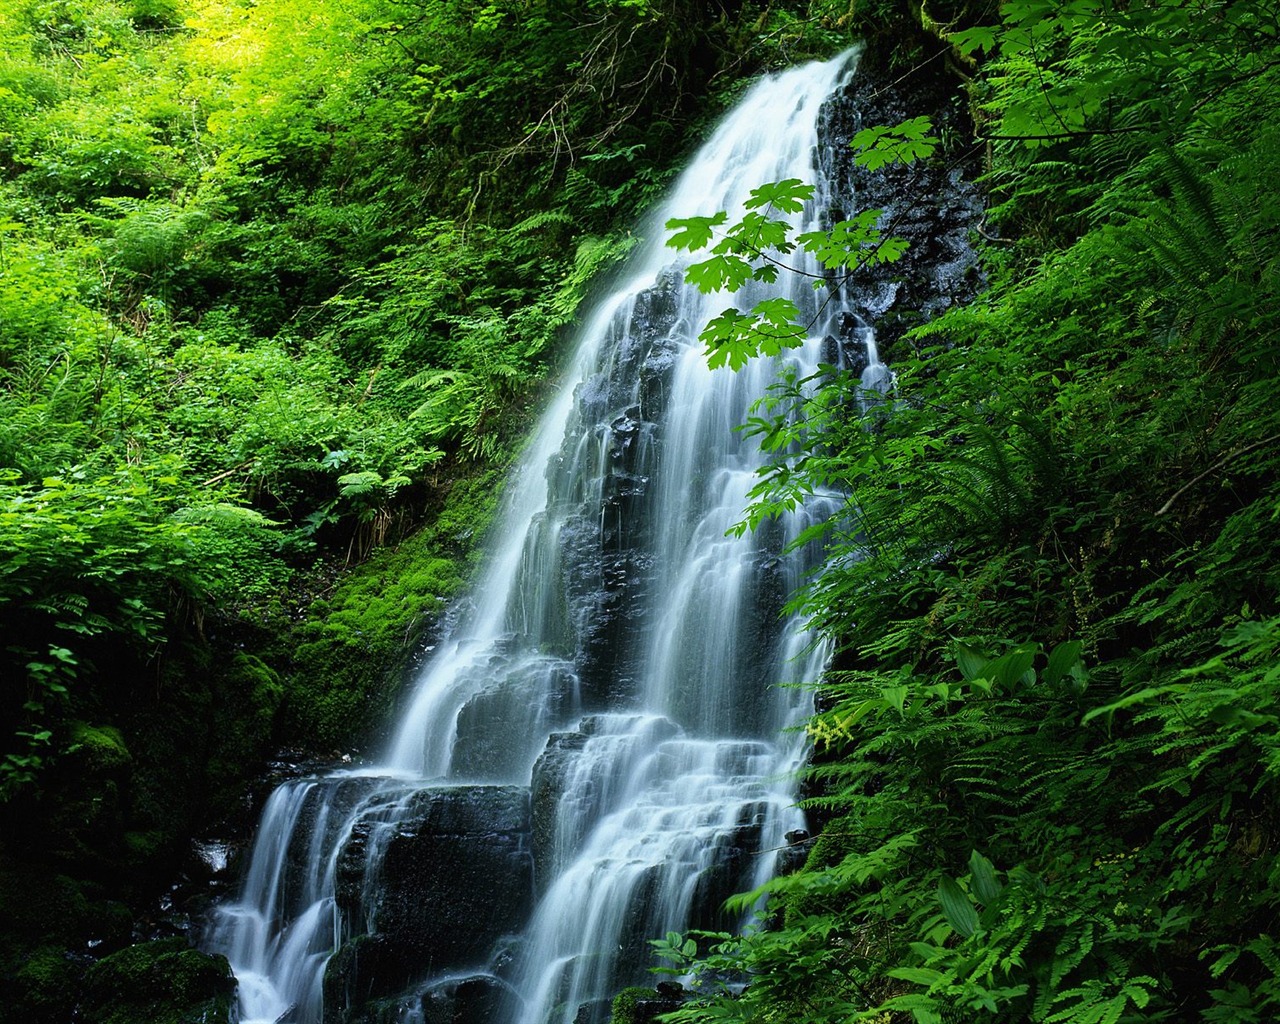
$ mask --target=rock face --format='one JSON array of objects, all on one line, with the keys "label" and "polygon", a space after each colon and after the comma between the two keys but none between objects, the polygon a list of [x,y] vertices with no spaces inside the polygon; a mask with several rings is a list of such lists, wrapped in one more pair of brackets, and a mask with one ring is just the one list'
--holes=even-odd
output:
[{"label": "rock face", "polygon": [[864,127],[896,124],[908,118],[927,114],[932,117],[935,135],[971,138],[967,107],[957,80],[945,75],[915,75],[883,85],[891,76],[876,53],[865,55],[845,94],[827,103],[818,131],[825,144],[818,157],[827,183],[822,199],[829,206],[828,223],[852,217],[865,210],[883,210],[879,225],[884,234],[904,237],[911,246],[898,262],[857,269],[842,291],[853,300],[855,316],[837,316],[829,327],[828,344],[841,363],[859,374],[866,364],[858,330],[873,323],[882,359],[892,365],[895,349],[907,330],[973,298],[982,283],[969,235],[982,222],[983,196],[974,179],[979,171],[977,152],[939,155],[904,166],[890,165],[872,172],[856,164],[850,141]]},{"label": "rock face", "polygon": [[[361,1009],[365,1003],[398,994],[426,977],[473,971],[488,960],[497,941],[521,927],[529,911],[534,886],[528,789],[509,786],[460,786],[425,789],[413,794],[394,825],[370,819],[357,822],[339,857],[337,900],[348,921],[367,920],[372,933],[358,936],[344,944],[326,969],[326,1021],[362,1020]],[[449,1005],[481,1003],[474,986],[449,996]],[[437,985],[433,999],[444,999]]]},{"label": "rock face", "polygon": [[679,349],[672,333],[678,318],[676,296],[680,283],[675,271],[668,271],[636,298],[629,314],[617,323],[617,355],[610,367],[579,385],[579,429],[569,431],[557,460],[558,472],[570,474],[587,452],[606,466],[599,493],[573,493],[576,503],[560,530],[558,573],[567,604],[566,615],[571,635],[571,657],[580,674],[585,711],[601,710],[629,696],[634,688],[633,669],[642,626],[639,610],[648,606],[654,577],[651,550],[650,469],[655,456],[655,429],[667,407],[670,381]]}]

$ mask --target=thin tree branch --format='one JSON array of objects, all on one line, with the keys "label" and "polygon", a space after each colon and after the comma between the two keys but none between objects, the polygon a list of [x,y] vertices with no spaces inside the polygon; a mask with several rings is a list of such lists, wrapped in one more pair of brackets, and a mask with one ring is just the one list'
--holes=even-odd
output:
[{"label": "thin tree branch", "polygon": [[1280,440],[1280,433],[1267,438],[1233,450],[1221,458],[1213,465],[1189,481],[1176,491],[1154,514],[1160,516],[1166,514],[1178,499],[1187,491],[1202,480],[1214,473],[1241,455],[1258,448]]}]

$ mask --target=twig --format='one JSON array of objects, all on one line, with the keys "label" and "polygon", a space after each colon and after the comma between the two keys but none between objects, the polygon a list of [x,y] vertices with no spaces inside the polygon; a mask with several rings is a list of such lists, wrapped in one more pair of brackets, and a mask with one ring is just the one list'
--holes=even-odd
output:
[{"label": "twig", "polygon": [[203,482],[200,486],[204,487],[208,487],[216,483],[220,482],[253,465],[253,460],[249,460],[231,469],[218,474]]},{"label": "twig", "polygon": [[974,229],[979,236],[988,242],[1000,244],[1015,244],[1015,240],[990,235],[984,229],[985,221],[981,221]]},{"label": "twig", "polygon": [[1180,488],[1155,512],[1156,516],[1164,515],[1185,492],[1202,480],[1239,456],[1260,447],[1280,440],[1280,433],[1267,438],[1233,450],[1219,460],[1213,465],[1189,481]]}]

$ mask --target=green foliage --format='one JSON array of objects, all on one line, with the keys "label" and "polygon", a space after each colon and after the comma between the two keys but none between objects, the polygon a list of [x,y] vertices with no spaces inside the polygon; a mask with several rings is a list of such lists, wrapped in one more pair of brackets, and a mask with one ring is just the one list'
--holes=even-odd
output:
[{"label": "green foliage", "polygon": [[181,492],[179,480],[156,468],[124,470],[94,479],[81,470],[34,485],[21,483],[11,470],[0,482],[0,542],[10,554],[0,574],[0,600],[8,607],[6,647],[2,655],[8,687],[2,698],[7,750],[0,774],[4,795],[33,780],[42,763],[76,737],[56,734],[79,705],[98,650],[113,636],[145,662],[168,640],[169,620],[193,614],[193,602],[230,598],[232,588],[244,580],[238,557],[257,555],[270,541],[260,515],[221,515],[217,509],[172,508]]},{"label": "green foliage", "polygon": [[894,126],[873,126],[861,130],[853,136],[852,145],[860,151],[855,159],[857,163],[873,171],[894,163],[908,164],[932,155],[939,144],[939,138],[928,134],[932,129],[931,119],[923,115],[907,119]]},{"label": "green foliage", "polygon": [[[760,927],[740,935],[669,936],[657,945],[671,972],[693,978],[695,997],[667,1021],[807,1020],[1076,1022],[1270,1020],[1276,1012],[1274,816],[1280,596],[1275,529],[1278,419],[1274,403],[1278,287],[1275,4],[1063,4],[1003,3],[1000,25],[939,28],[969,65],[979,136],[991,139],[989,182],[1001,238],[984,251],[989,293],[913,332],[892,393],[869,404],[854,377],[826,368],[808,380],[786,373],[754,409],[746,428],[770,454],[740,531],[796,509],[813,493],[848,495],[843,510],[802,537],[827,543],[827,560],[793,602],[838,649],[808,731],[815,745],[806,803],[824,826],[804,869],[730,902],[741,911],[767,900]],[[863,132],[863,165],[924,156],[925,124]],[[688,242],[724,225],[682,224]],[[742,360],[764,346],[733,336]]]},{"label": "green foliage", "polygon": [[[791,274],[808,274],[785,263],[783,258],[799,249],[813,255],[827,271],[844,271],[846,276],[863,266],[897,261],[907,249],[904,239],[881,235],[882,211],[869,211],[834,225],[829,231],[806,232],[791,239],[792,223],[768,215],[774,211],[796,215],[814,195],[814,188],[793,178],[754,188],[743,206],[748,211],[741,220],[718,231],[729,219],[724,210],[710,216],[671,219],[666,223],[669,247],[693,251],[710,247],[711,257],[686,266],[684,279],[704,293],[719,291],[736,292],[750,281],[773,283],[781,271]],[[773,298],[760,301],[749,314],[732,307],[713,318],[700,333],[711,368],[727,365],[736,371],[756,356],[776,356],[786,349],[800,347],[809,331],[800,323],[798,309],[789,299]],[[843,282],[816,277],[814,285],[838,288]],[[869,129],[865,132],[890,133],[892,129]],[[911,159],[901,149],[900,159]],[[717,233],[720,241],[710,245]]]}]

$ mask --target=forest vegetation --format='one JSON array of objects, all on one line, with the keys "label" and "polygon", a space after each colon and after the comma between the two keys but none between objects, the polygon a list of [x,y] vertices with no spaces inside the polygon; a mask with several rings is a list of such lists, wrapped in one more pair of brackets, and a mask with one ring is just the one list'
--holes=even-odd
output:
[{"label": "forest vegetation", "polygon": [[[979,300],[915,328],[893,360],[897,385],[868,418],[854,418],[859,380],[827,369],[810,382],[783,376],[748,425],[776,455],[757,485],[744,529],[769,520],[820,489],[849,494],[844,512],[817,529],[829,542],[827,561],[794,602],[838,648],[808,731],[815,745],[807,804],[823,824],[804,868],[736,901],[744,910],[766,895],[765,920],[748,934],[670,935],[656,943],[671,973],[695,972],[701,996],[665,1019],[689,1021],[1027,1021],[1067,1024],[1167,1021],[1263,1022],[1280,1017],[1278,692],[1280,682],[1278,333],[1280,133],[1280,9],[1273,3],[1010,0],[997,6],[942,4],[918,10],[967,84],[975,127],[969,140],[935,138],[926,119],[873,127],[856,138],[866,165],[943,159],[956,145],[985,145],[987,213],[980,240],[987,287]],[[871,219],[798,240],[753,217],[730,226],[690,277],[704,287],[731,284],[804,244],[841,275],[895,255],[898,244]],[[768,305],[715,320],[704,336],[714,358],[731,364],[788,344],[787,310]],[[676,244],[700,248],[708,225],[696,219],[674,223]],[[791,202],[800,186],[781,182],[761,191],[762,205]]]},{"label": "forest vegetation", "polygon": [[191,839],[246,816],[245,797],[277,751],[328,759],[365,748],[388,721],[401,673],[470,569],[509,457],[517,449],[587,285],[629,250],[635,217],[741,81],[817,29],[794,15],[675,2],[445,3],[175,0],[4,0],[0,8],[0,770],[0,1020],[166,1020],[147,994],[187,991],[164,977],[207,968],[160,942],[152,962],[128,951],[130,940],[170,936],[199,905],[157,906],[188,860]]},{"label": "forest vegetation", "polygon": [[[846,511],[821,527],[831,555],[795,602],[838,650],[818,699],[806,795],[818,832],[804,868],[767,886],[767,928],[659,940],[667,966],[700,982],[673,1021],[1269,1021],[1280,1015],[1278,778],[1280,415],[1275,399],[1280,261],[1280,6],[1272,0],[814,0],[806,4],[653,0],[319,0],[0,0],[0,987],[0,1022],[188,1021],[226,1010],[226,970],[175,935],[199,901],[156,911],[196,835],[245,813],[244,796],[277,750],[327,759],[370,743],[395,703],[397,678],[469,573],[500,482],[587,292],[634,243],[630,229],[705,127],[751,73],[865,41],[886,74],[943,76],[966,96],[973,132],[959,139],[917,121],[865,137],[864,163],[979,159],[989,208],[978,238],[986,287],[979,301],[916,327],[890,356],[898,386],[868,422],[857,418],[856,378],[780,379],[748,424],[776,456],[743,516],[750,529],[820,488],[847,492]],[[776,306],[707,338],[714,359],[750,359],[787,318]],[[824,243],[832,274],[852,274],[895,249],[865,224]],[[754,272],[767,229],[714,255]]]}]

